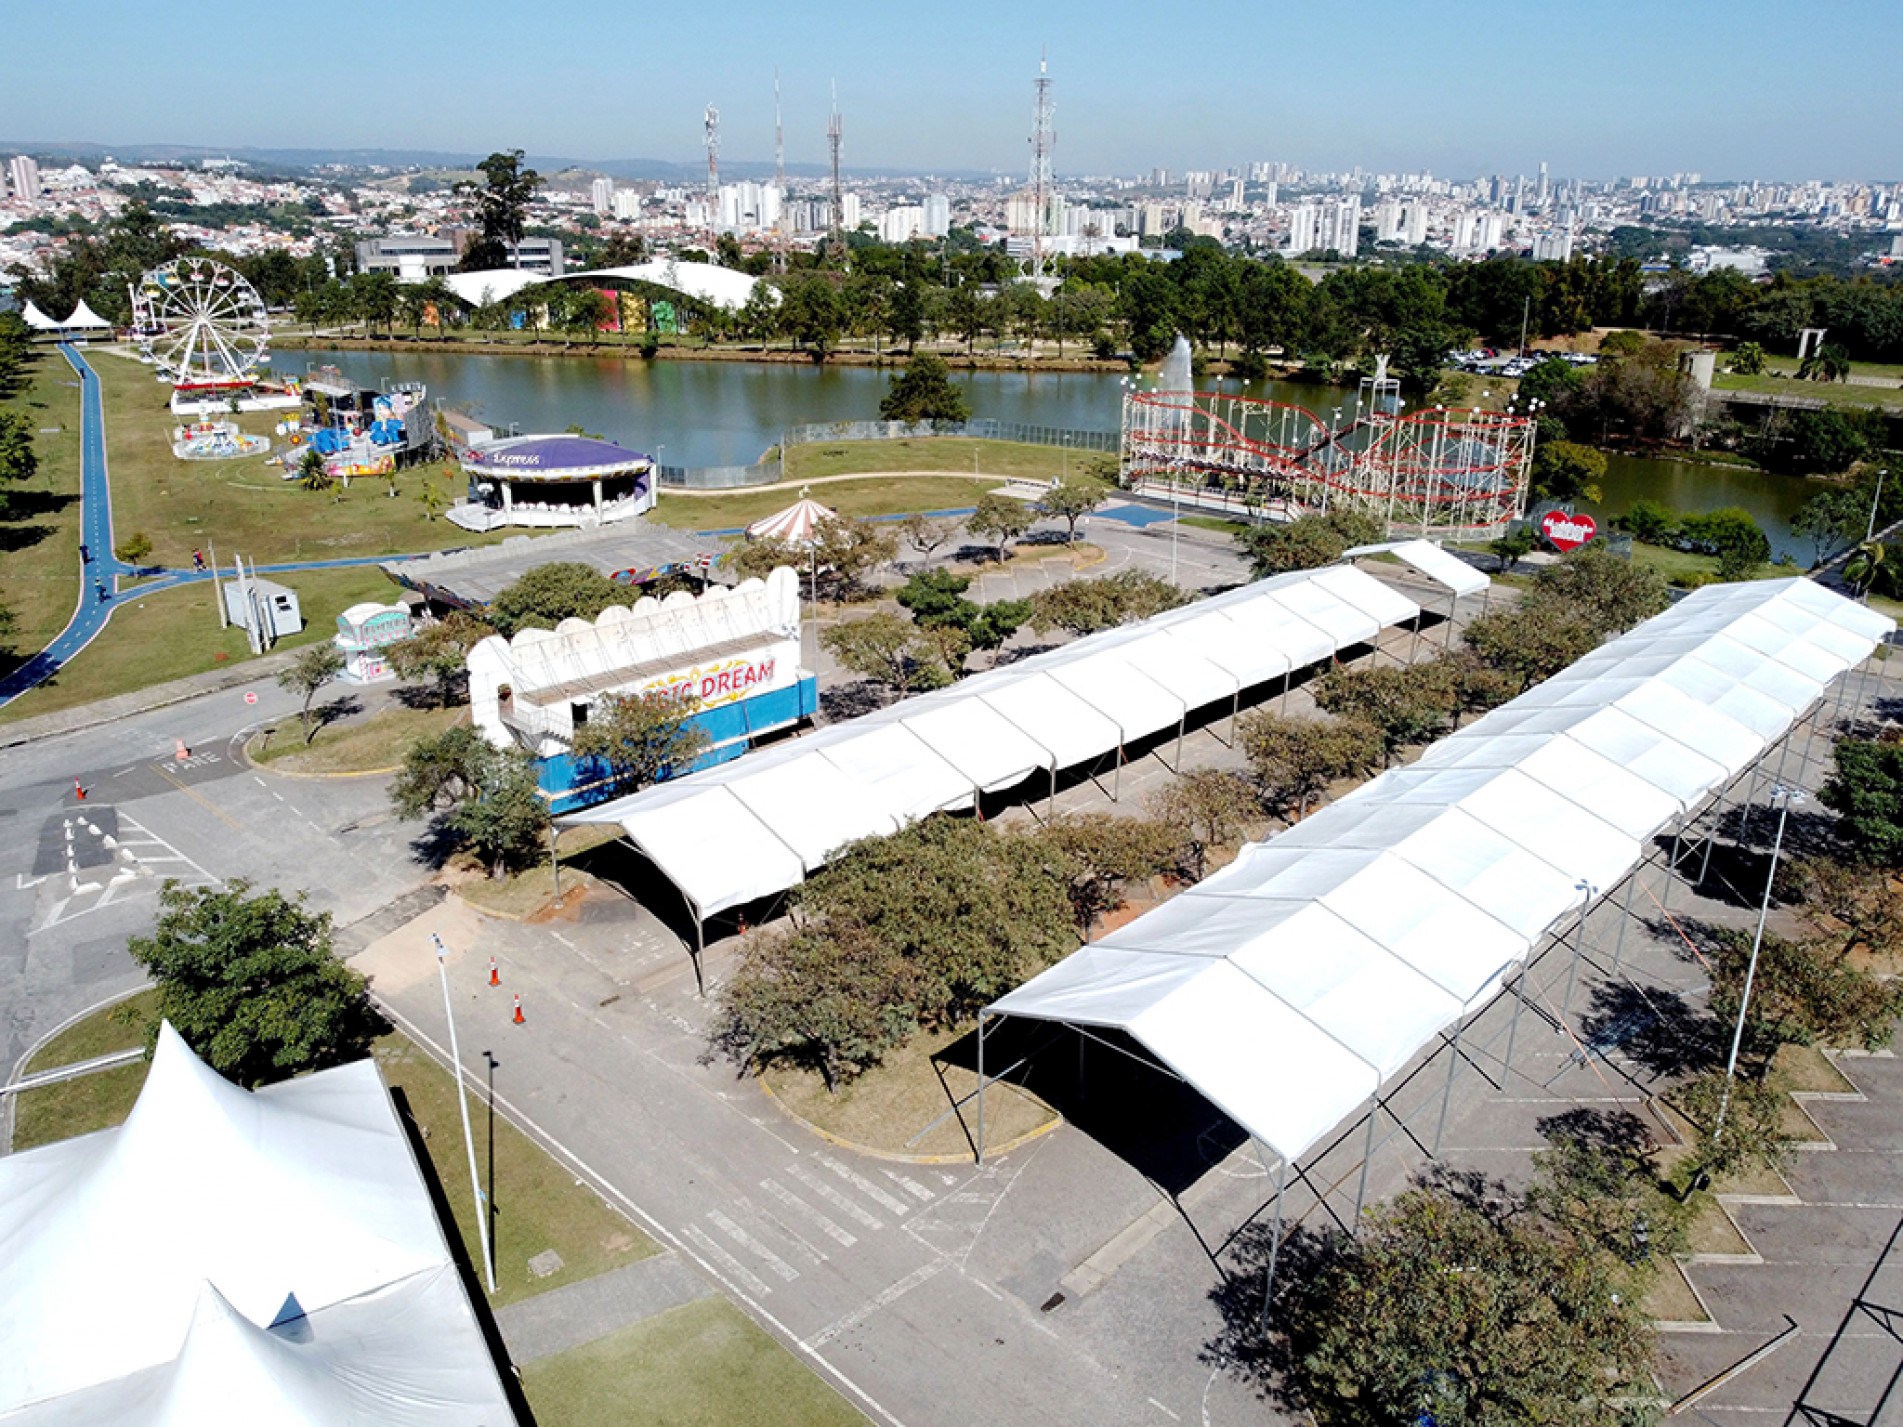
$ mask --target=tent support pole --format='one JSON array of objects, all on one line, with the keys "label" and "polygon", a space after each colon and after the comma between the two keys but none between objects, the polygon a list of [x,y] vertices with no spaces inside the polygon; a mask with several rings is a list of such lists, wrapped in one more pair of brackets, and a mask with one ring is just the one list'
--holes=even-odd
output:
[{"label": "tent support pole", "polygon": [[1591,907],[1591,893],[1587,892],[1584,900],[1578,924],[1576,928],[1565,993],[1562,1000],[1561,1011],[1562,1018],[1570,1014],[1570,999],[1575,989],[1578,966],[1583,954],[1584,935],[1586,930]]},{"label": "tent support pole", "polygon": [[[1260,1323],[1262,1330],[1266,1333],[1269,1321],[1273,1287],[1284,1227],[1283,1211],[1285,1190],[1289,1165],[1287,1157],[1282,1157],[1277,1172],[1270,1249],[1264,1272],[1263,1302]],[[1267,1173],[1266,1148],[1260,1141],[1256,1141],[1258,1155]]]},{"label": "tent support pole", "polygon": [[1049,769],[1049,789],[1047,799],[1046,822],[1054,815],[1054,805],[1057,788],[1058,772],[1055,759]]},{"label": "tent support pole", "polygon": [[1674,831],[1666,870],[1667,874],[1662,887],[1659,899],[1661,911],[1668,910],[1673,881],[1677,878],[1682,828]]},{"label": "tent support pole", "polygon": [[1523,965],[1521,971],[1514,984],[1515,1006],[1510,1022],[1504,1066],[1503,1081],[1506,1073],[1511,1073],[1511,1066],[1520,1015],[1525,1005],[1524,983],[1529,966]]},{"label": "tent support pole", "polygon": [[978,1020],[977,1069],[978,1081],[976,1096],[977,1143],[976,1152],[976,1164],[983,1166],[986,1146],[984,1107],[985,1071],[985,1043],[986,1013],[980,1010]]},{"label": "tent support pole", "polygon": [[1631,919],[1633,901],[1640,869],[1636,867],[1627,880],[1626,890],[1618,932],[1615,944],[1615,955],[1612,969],[1615,976],[1621,973],[1623,943],[1626,935],[1627,925]]},{"label": "tent support pole", "polygon": [[1176,766],[1171,771],[1180,776],[1182,770],[1184,742],[1187,717],[1187,706],[1179,720],[1178,737],[1176,743]]},{"label": "tent support pole", "polygon": [[1435,1159],[1439,1158],[1451,1095],[1461,1057],[1460,1048],[1460,1031],[1458,1027],[1449,1046],[1449,1070],[1443,1090],[1443,1096],[1438,1118],[1432,1153]]},{"label": "tent support pole", "polygon": [[704,978],[702,965],[705,949],[705,927],[697,907],[693,907],[695,931],[695,951],[693,957],[693,967],[695,975],[697,998],[704,999]]},{"label": "tent support pole", "polygon": [[1355,1233],[1358,1229],[1371,1166],[1375,1124],[1380,1102],[1377,1094],[1370,1096],[1363,1161],[1360,1171],[1356,1195],[1354,1215]]},{"label": "tent support pole", "polygon": [[1241,686],[1239,682],[1232,696],[1232,706],[1230,718],[1230,732],[1229,747],[1235,747],[1238,736],[1240,690]]},{"label": "tent support pole", "polygon": [[1712,820],[1712,829],[1705,839],[1705,845],[1702,855],[1698,877],[1693,885],[1695,889],[1702,889],[1706,881],[1712,853],[1723,818],[1723,801],[1727,790],[1721,789]]},{"label": "tent support pole", "polygon": [[1458,591],[1450,595],[1447,623],[1443,641],[1443,650],[1450,650],[1455,627],[1457,606],[1459,597]]}]

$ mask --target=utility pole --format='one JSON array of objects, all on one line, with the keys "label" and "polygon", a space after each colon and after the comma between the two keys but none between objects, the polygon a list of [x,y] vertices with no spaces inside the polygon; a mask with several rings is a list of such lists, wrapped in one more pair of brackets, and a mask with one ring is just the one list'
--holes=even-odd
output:
[{"label": "utility pole", "polygon": [[447,949],[438,934],[432,934],[443,995],[458,1102],[461,1115],[476,1213],[479,1240],[489,1292],[493,1294],[496,1290],[493,1252],[490,1246],[487,1201],[481,1190],[459,1052],[446,968]]},{"label": "utility pole", "polygon": [[843,191],[841,177],[842,124],[837,101],[836,80],[832,88],[832,107],[828,130],[832,187],[830,228],[828,247],[833,260],[842,260],[846,252],[843,234]]},{"label": "utility pole", "polygon": [[1054,109],[1046,58],[1041,51],[1039,75],[1035,82],[1034,123],[1031,139],[1032,159],[1030,176],[1035,210],[1032,229],[1032,278],[1040,281],[1045,275],[1044,237],[1049,218],[1052,184],[1051,152],[1055,142],[1052,124]]}]

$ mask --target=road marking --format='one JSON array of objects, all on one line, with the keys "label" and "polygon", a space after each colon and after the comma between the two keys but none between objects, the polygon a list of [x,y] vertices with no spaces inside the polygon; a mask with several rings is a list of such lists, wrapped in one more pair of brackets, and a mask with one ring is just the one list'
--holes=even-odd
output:
[{"label": "road marking", "polygon": [[943,1257],[933,1259],[891,1285],[864,1305],[834,1322],[806,1341],[805,1346],[815,1349],[823,1346],[841,1334],[857,1326],[875,1313],[931,1279],[946,1268],[949,1261]]},{"label": "road marking", "polygon": [[244,825],[190,787],[171,775],[155,764],[153,769],[163,778],[236,831],[245,831]]},{"label": "road marking", "polygon": [[877,1231],[883,1227],[882,1221],[866,1211],[858,1204],[836,1190],[796,1160],[788,1166],[789,1172],[815,1193],[870,1230]]},{"label": "road marking", "polygon": [[740,1208],[764,1221],[781,1237],[789,1242],[789,1246],[795,1257],[801,1257],[810,1268],[829,1260],[829,1256],[788,1225],[780,1218],[762,1206],[756,1205],[743,1196],[738,1201]]},{"label": "road marking", "polygon": [[848,1166],[825,1155],[816,1153],[814,1157],[834,1173],[851,1184],[890,1212],[901,1218],[913,1208],[895,1195],[888,1193],[871,1180],[857,1173]]},{"label": "road marking", "polygon": [[731,1218],[718,1210],[710,1210],[706,1217],[739,1245],[763,1260],[768,1268],[786,1282],[791,1282],[799,1277],[798,1272]]},{"label": "road marking", "polygon": [[722,1247],[698,1225],[688,1225],[683,1232],[702,1252],[719,1264],[753,1294],[763,1297],[771,1293],[771,1288]]},{"label": "road marking", "polygon": [[887,1177],[900,1185],[909,1193],[922,1202],[929,1202],[935,1197],[932,1191],[925,1186],[906,1176],[889,1169],[882,1170]]},{"label": "road marking", "polygon": [[760,1187],[782,1204],[812,1220],[822,1231],[843,1247],[850,1248],[856,1244],[857,1238],[774,1180],[770,1178],[760,1181]]},{"label": "road marking", "polygon": [[1181,1421],[1180,1416],[1152,1396],[1146,1400],[1173,1421]]}]

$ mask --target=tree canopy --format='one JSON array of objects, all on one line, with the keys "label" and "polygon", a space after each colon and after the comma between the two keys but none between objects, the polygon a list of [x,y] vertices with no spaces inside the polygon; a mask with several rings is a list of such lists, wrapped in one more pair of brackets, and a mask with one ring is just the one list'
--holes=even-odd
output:
[{"label": "tree canopy", "polygon": [[397,815],[409,819],[431,818],[445,840],[470,850],[496,879],[533,858],[539,852],[541,836],[549,824],[548,804],[539,795],[534,766],[520,748],[496,749],[474,727],[458,725],[411,745],[389,791]]},{"label": "tree canopy", "polygon": [[610,604],[630,602],[631,592],[589,566],[574,562],[556,561],[531,568],[496,596],[488,611],[497,631],[509,637],[528,627],[551,629],[564,618],[596,619]]},{"label": "tree canopy", "polygon": [[613,794],[621,796],[661,779],[688,771],[709,745],[704,731],[688,721],[697,708],[693,701],[655,695],[606,694],[591,708],[587,722],[576,730],[572,749],[578,758],[599,760],[609,771]]},{"label": "tree canopy", "polygon": [[940,358],[929,354],[914,357],[891,380],[889,390],[880,402],[879,413],[883,420],[906,422],[962,422],[969,418],[969,405],[962,388],[952,381],[949,366]]}]

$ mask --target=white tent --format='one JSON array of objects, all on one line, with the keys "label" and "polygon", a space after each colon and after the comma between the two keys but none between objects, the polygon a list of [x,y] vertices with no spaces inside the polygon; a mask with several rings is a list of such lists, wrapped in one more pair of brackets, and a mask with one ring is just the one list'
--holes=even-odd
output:
[{"label": "white tent", "polygon": [[750,524],[745,531],[746,539],[771,539],[802,547],[813,544],[822,525],[837,518],[835,511],[812,499],[802,490],[799,499],[789,506]]},{"label": "white tent", "polygon": [[21,314],[22,320],[30,328],[36,331],[56,331],[63,325],[48,316],[29,300]]},{"label": "white tent", "polygon": [[[36,1423],[113,1421],[510,1422],[513,1418],[406,1138],[373,1062],[366,1060],[249,1093],[204,1066],[167,1025],[137,1104],[124,1126],[0,1159],[0,1413]],[[283,1413],[190,1415],[223,1380],[236,1401],[256,1401],[262,1378],[282,1397]],[[366,1347],[387,1334],[407,1340],[417,1355],[413,1371]],[[366,1417],[335,1410],[338,1402],[387,1400],[391,1407]],[[124,1392],[138,1414],[108,1409]]]},{"label": "white tent", "polygon": [[1377,543],[1354,547],[1344,552],[1343,559],[1350,561],[1368,555],[1389,554],[1450,591],[1456,598],[1485,591],[1492,583],[1487,575],[1436,545],[1421,539]]},{"label": "white tent", "polygon": [[[1188,715],[1322,660],[1416,616],[1418,607],[1360,570],[1338,566],[1260,581],[1134,625],[1089,636],[825,730],[562,818],[565,823],[617,823],[689,901],[699,919],[792,887],[844,842],[887,831],[928,812],[972,804],[980,795],[1122,756],[1130,741],[1180,727]],[[826,765],[797,775],[769,771],[803,760]],[[802,796],[768,796],[768,788],[802,788]]]},{"label": "white tent", "polygon": [[93,312],[85,301],[81,299],[70,316],[60,326],[69,330],[110,330],[111,324]]},{"label": "white tent", "polygon": [[987,1008],[990,1013],[1125,1030],[1287,1163],[1297,1160],[1435,1038],[1489,1000],[1546,935],[1638,866],[1652,837],[1679,826],[1802,718],[1830,680],[1856,667],[1894,627],[1891,621],[1802,579],[1707,588],[1439,744],[1415,765],[1390,771],[1166,904],[1078,952]]}]

